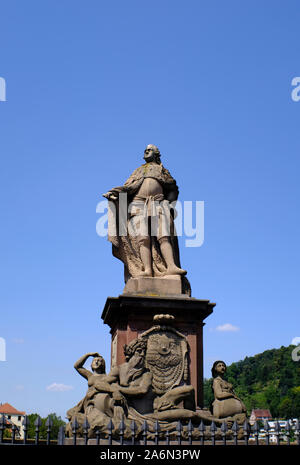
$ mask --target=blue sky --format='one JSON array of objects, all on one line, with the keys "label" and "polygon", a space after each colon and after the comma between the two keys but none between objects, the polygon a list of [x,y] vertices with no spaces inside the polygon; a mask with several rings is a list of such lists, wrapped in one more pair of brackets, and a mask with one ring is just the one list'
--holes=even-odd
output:
[{"label": "blue sky", "polygon": [[[0,336],[6,340],[7,362],[0,362],[0,402],[9,402],[19,409],[44,415],[54,411],[62,416],[84,396],[86,381],[75,372],[73,364],[84,353],[98,350],[110,362],[110,334],[100,318],[107,296],[117,296],[123,290],[123,269],[121,263],[112,257],[110,243],[96,235],[97,206],[103,192],[122,183],[141,162],[145,145],[153,143],[159,146],[164,164],[178,181],[181,200],[203,200],[205,204],[205,241],[201,248],[186,248],[180,239],[182,266],[187,269],[194,297],[218,303],[204,328],[204,356],[206,377],[214,360],[223,358],[228,364],[271,348],[289,344],[293,338],[299,336],[299,265],[300,261],[299,180],[299,135],[300,103],[291,99],[291,80],[300,74],[299,2],[293,1],[161,1],[143,2],[139,1],[65,0],[60,2],[11,0],[1,3],[0,56],[0,74],[7,84],[7,102],[0,102],[1,203]],[[72,387],[64,391],[46,390],[54,383]],[[221,331],[216,329],[226,323],[238,327],[237,331]]]}]

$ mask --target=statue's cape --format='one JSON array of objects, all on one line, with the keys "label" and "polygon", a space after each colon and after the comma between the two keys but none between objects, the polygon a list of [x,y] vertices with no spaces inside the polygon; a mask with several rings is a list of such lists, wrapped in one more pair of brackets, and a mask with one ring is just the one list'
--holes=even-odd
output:
[{"label": "statue's cape", "polygon": [[156,179],[162,185],[164,192],[165,197],[167,200],[169,192],[175,193],[174,199],[176,200],[178,196],[178,188],[175,180],[171,175],[169,171],[161,164],[153,163],[145,163],[136,169],[127,180],[123,186],[115,187],[109,191],[117,194],[121,192],[126,192],[129,196],[133,196],[138,190],[142,184],[145,178],[149,178],[150,177]]}]

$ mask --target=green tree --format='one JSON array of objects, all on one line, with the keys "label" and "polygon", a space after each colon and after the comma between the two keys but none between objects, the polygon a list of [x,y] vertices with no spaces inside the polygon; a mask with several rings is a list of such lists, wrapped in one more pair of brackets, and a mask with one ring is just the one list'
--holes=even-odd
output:
[{"label": "green tree", "polygon": [[279,417],[284,418],[292,418],[293,416],[293,408],[292,401],[290,398],[286,397],[282,399],[278,407]]},{"label": "green tree", "polygon": [[300,386],[298,386],[293,388],[289,391],[290,393],[290,394],[292,402],[292,415],[290,415],[294,418],[299,418],[300,416]]},{"label": "green tree", "polygon": [[[57,439],[60,426],[64,426],[65,424],[61,417],[56,415],[56,413],[52,413],[46,418],[41,418],[41,423],[39,437],[41,439],[47,439],[47,428],[46,423],[49,416],[52,421],[52,425],[51,429],[50,438],[52,441]],[[35,423],[39,415],[36,413],[28,415],[29,422],[28,431],[28,438],[35,439],[35,432],[36,428]]]},{"label": "green tree", "polygon": [[211,405],[214,399],[214,395],[212,389],[212,379],[204,379],[203,389],[204,393],[204,405],[205,407],[210,409],[211,407]]},{"label": "green tree", "polygon": [[[300,417],[300,363],[292,360],[291,353],[295,346],[291,346],[285,347],[283,346],[278,349],[272,349],[256,355],[252,357],[247,357],[243,360],[233,363],[227,367],[226,378],[232,384],[237,395],[244,401],[249,414],[253,408],[266,408],[270,410],[273,417],[291,417],[293,418]],[[212,379],[208,380],[204,380],[204,405],[209,407],[213,399],[213,394],[211,388]]]}]

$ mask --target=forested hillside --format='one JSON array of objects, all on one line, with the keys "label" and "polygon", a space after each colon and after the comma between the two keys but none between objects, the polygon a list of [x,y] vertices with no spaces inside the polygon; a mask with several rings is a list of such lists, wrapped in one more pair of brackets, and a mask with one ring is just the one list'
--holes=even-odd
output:
[{"label": "forested hillside", "polygon": [[[300,417],[300,362],[293,361],[291,354],[295,346],[291,346],[268,350],[252,357],[247,357],[241,361],[233,363],[227,367],[225,378],[233,384],[236,394],[243,400],[247,407],[249,414],[253,408],[266,408],[270,409],[273,418],[291,418]],[[210,407],[210,405],[213,400],[213,395],[211,387],[212,383],[212,379],[205,379],[204,384],[204,402],[206,407]]]}]

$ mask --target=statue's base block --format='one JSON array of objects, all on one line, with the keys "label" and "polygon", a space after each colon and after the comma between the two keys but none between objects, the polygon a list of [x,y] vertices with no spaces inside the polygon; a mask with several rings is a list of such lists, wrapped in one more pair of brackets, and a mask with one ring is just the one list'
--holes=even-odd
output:
[{"label": "statue's base block", "polygon": [[185,296],[182,293],[182,283],[181,276],[177,275],[173,275],[160,278],[154,277],[146,277],[130,278],[127,282],[124,289],[123,294],[133,294],[151,296],[170,296],[174,295],[178,296]]},{"label": "statue's base block", "polygon": [[177,330],[185,336],[190,348],[189,358],[188,356],[190,378],[189,383],[194,387],[195,391],[196,403],[199,407],[203,408],[203,333],[204,319],[211,314],[215,305],[208,300],[201,300],[188,297],[176,296],[171,297],[163,296],[158,297],[141,295],[124,294],[117,297],[108,297],[102,316],[104,323],[110,325],[112,337],[111,350],[111,362],[112,366],[120,365],[125,362],[123,350],[124,345],[129,343],[134,339],[153,326],[153,316],[161,314],[168,314],[175,317],[174,326]]}]

